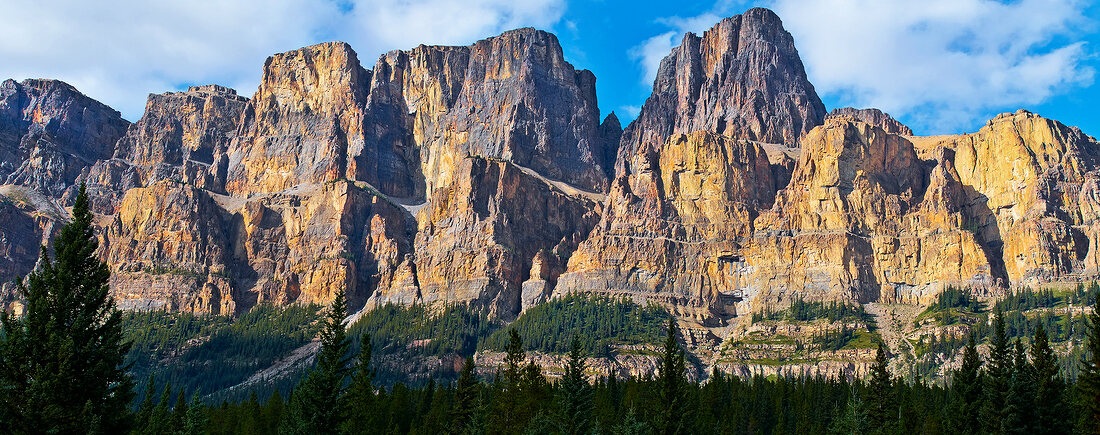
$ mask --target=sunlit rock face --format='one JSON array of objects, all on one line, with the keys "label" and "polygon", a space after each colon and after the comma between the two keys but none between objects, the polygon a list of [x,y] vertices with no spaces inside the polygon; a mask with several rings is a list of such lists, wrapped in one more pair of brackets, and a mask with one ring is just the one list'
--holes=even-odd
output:
[{"label": "sunlit rock face", "polygon": [[237,314],[259,303],[327,303],[342,289],[356,308],[392,303],[464,303],[504,320],[554,296],[577,291],[659,302],[683,318],[713,327],[750,312],[780,308],[795,298],[868,302],[928,302],[946,285],[1007,286],[1095,277],[1100,270],[1097,215],[1100,211],[1097,141],[1078,130],[1024,111],[998,116],[974,134],[922,137],[878,109],[843,108],[826,113],[779,18],[760,8],[721,21],[700,36],[690,34],[664,59],[642,112],[624,131],[616,114],[599,114],[593,74],[567,63],[554,34],[521,28],[465,46],[423,46],[384,54],[367,70],[351,46],[334,41],[270,56],[261,69],[260,85],[249,99],[216,84],[149,96],[144,116],[134,124],[60,81],[5,81],[0,87],[0,275],[0,302],[9,310],[19,304],[10,280],[30,272],[41,246],[65,219],[81,182],[87,185],[101,241],[100,255],[112,268],[111,290],[124,308]]}]

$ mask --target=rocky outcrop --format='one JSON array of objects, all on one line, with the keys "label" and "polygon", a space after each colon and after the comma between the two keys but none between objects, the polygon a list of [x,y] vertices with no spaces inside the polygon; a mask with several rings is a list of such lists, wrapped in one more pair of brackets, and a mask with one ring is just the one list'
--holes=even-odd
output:
[{"label": "rocky outcrop", "polygon": [[636,158],[631,175],[617,178],[609,194],[601,221],[570,259],[567,273],[560,278],[557,292],[561,293],[577,291],[598,292],[664,302],[683,315],[704,318],[713,317],[711,310],[726,312],[726,305],[739,285],[735,279],[739,244],[753,233],[752,223],[759,210],[771,208],[776,188],[766,151],[758,144],[708,132],[671,136],[652,159]]},{"label": "rocky outcrop", "polygon": [[[228,160],[226,154],[229,143],[235,136],[239,119],[248,100],[236,94],[235,90],[216,85],[192,86],[187,91],[150,95],[144,116],[129,128],[126,134],[117,142],[112,159],[100,161],[86,169],[80,177],[86,183],[96,211],[106,214],[115,214],[122,195],[129,189],[151,185],[162,180],[171,180],[218,192],[224,192]],[[75,197],[76,189],[69,189],[66,193],[67,198]]]},{"label": "rocky outcrop", "polygon": [[546,300],[565,267],[567,260],[598,219],[599,207],[597,202],[583,195],[573,195],[539,176],[532,170],[525,170],[509,162],[472,157],[459,162],[451,188],[435,190],[428,206],[418,212],[419,230],[416,238],[417,276],[423,302],[464,302],[486,307],[496,316],[510,318],[518,314],[521,308]]},{"label": "rocky outcrop", "polygon": [[991,120],[976,133],[956,136],[937,136],[912,139],[923,153],[934,153],[943,148],[955,154],[953,164],[962,185],[961,204],[968,218],[966,226],[982,239],[997,261],[995,267],[1005,286],[1058,280],[1074,280],[1096,275],[1099,270],[1096,254],[1097,232],[1097,171],[1100,160],[1100,142],[1076,129],[1022,110],[1012,114],[1002,114]]},{"label": "rocky outcrop", "polygon": [[32,187],[48,195],[59,196],[72,185],[82,170],[100,160],[110,158],[115,143],[123,134],[129,125],[118,112],[82,94],[71,86],[61,81],[29,79],[19,83],[9,79],[0,84],[0,184],[14,184]]},{"label": "rocky outcrop", "polygon": [[826,117],[826,119],[841,118],[870,124],[880,128],[886,132],[889,133],[907,136],[913,136],[912,130],[886,113],[874,108],[866,109],[858,109],[850,107],[845,107],[832,110]]},{"label": "rocky outcrop", "polygon": [[[384,55],[375,66],[369,105],[374,126],[368,141],[386,146],[388,142],[400,141],[415,144],[420,160],[419,172],[428,192],[449,185],[459,162],[467,156],[478,156],[511,161],[551,178],[591,191],[604,191],[607,184],[606,170],[613,165],[610,157],[617,144],[614,122],[601,129],[595,91],[595,78],[590,71],[575,69],[565,60],[556,36],[526,27],[480,41],[469,47],[420,46],[409,51],[395,51]],[[405,126],[405,136],[392,132],[392,126]]]},{"label": "rocky outcrop", "polygon": [[686,34],[678,47],[661,62],[651,94],[637,118],[624,132],[618,163],[620,171],[632,172],[632,158],[657,150],[671,134],[707,131],[735,138],[797,146],[800,137],[822,122],[826,112],[812,85],[808,81],[792,37],[783,27],[779,17],[767,9],[753,8],[743,14],[724,19],[702,35]]}]

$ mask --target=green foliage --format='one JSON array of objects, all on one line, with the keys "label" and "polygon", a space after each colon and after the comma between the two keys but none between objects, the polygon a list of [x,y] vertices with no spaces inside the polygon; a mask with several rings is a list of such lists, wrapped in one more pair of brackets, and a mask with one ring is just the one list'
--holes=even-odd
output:
[{"label": "green foliage", "polygon": [[136,378],[146,378],[153,374],[160,382],[175,384],[184,390],[197,392],[203,395],[216,393],[240,383],[259,370],[271,366],[275,361],[312,340],[319,328],[317,323],[319,307],[315,305],[292,305],[281,307],[270,304],[260,304],[236,319],[226,316],[171,313],[160,311],[124,313],[121,320],[127,339],[134,343],[126,359],[132,365],[131,372]]},{"label": "green foliage", "polygon": [[82,183],[75,203],[71,220],[53,240],[53,257],[43,247],[38,267],[17,287],[26,302],[25,314],[20,318],[3,312],[0,329],[0,433],[125,433],[131,422],[128,406],[133,396],[133,382],[125,370],[124,361],[129,345],[124,343],[121,316],[108,292],[109,269],[96,255],[98,242],[93,230],[87,195]]},{"label": "green foliage", "polygon": [[293,393],[279,430],[282,434],[319,435],[336,434],[345,418],[344,388],[348,373],[348,352],[350,347],[343,319],[347,318],[347,303],[342,289],[336,295],[325,317],[320,334],[321,347],[316,356],[316,364],[297,387]]},{"label": "green foliage", "polygon": [[[571,350],[571,341],[574,336],[583,337],[582,346],[586,354],[602,357],[610,356],[616,346],[649,344],[658,345],[664,334],[664,326],[669,317],[665,310],[654,304],[640,306],[626,299],[615,299],[607,297],[573,294],[538,305],[525,311],[509,328],[514,329],[524,338],[525,350],[564,354]],[[504,350],[509,342],[508,332],[501,330],[488,337],[481,347],[496,350]]]},{"label": "green foliage", "polygon": [[865,311],[863,306],[837,302],[807,302],[800,298],[794,300],[787,309],[776,312],[753,313],[752,321],[755,323],[766,320],[811,321],[824,318],[832,322],[845,320],[849,321],[853,320],[870,323],[873,319],[871,315]]},{"label": "green foliage", "polygon": [[376,308],[365,314],[349,328],[349,335],[354,336],[370,333],[375,352],[387,353],[397,349],[415,348],[418,354],[434,356],[449,354],[471,355],[476,351],[479,340],[487,336],[498,328],[498,325],[488,320],[487,316],[464,305],[449,305],[434,313],[429,306],[421,304],[407,306],[388,304]]},{"label": "green foliage", "polygon": [[1013,291],[1000,300],[994,306],[995,309],[999,309],[1003,312],[1016,311],[1025,311],[1037,308],[1053,308],[1063,300],[1054,296],[1053,291],[1048,289],[1037,291],[1027,287]]}]

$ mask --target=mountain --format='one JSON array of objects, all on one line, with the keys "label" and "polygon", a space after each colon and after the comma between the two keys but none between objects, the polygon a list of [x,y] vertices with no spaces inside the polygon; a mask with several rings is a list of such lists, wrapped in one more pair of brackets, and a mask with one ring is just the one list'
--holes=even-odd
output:
[{"label": "mountain", "polygon": [[260,304],[328,303],[338,289],[346,289],[352,307],[370,309],[389,304],[457,304],[505,322],[552,298],[580,292],[655,302],[683,320],[686,341],[705,348],[752,332],[752,316],[779,312],[799,301],[928,305],[949,286],[967,287],[986,297],[1019,286],[1093,279],[1100,269],[1098,156],[1100,143],[1079,130],[1025,111],[1000,115],[973,134],[922,137],[880,110],[845,108],[827,112],[808,79],[793,39],[773,12],[759,8],[722,20],[700,36],[688,33],[661,63],[651,94],[637,118],[623,129],[615,114],[599,114],[593,74],[568,63],[554,34],[519,28],[466,46],[423,46],[383,54],[368,70],[348,43],[324,43],[270,56],[262,67],[260,86],[250,98],[217,84],[149,96],[144,116],[135,123],[56,80],[4,81],[0,88],[0,181],[0,299],[8,309],[20,309],[12,281],[33,269],[40,245],[65,218],[78,183],[88,183],[101,240],[100,256],[112,267],[111,290],[122,308],[239,315]]}]

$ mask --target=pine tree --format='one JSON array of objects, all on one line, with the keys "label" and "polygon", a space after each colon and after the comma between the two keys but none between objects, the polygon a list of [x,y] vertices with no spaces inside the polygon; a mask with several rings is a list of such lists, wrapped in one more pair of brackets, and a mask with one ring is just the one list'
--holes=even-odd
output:
[{"label": "pine tree", "polygon": [[181,435],[197,435],[205,433],[208,422],[207,411],[205,406],[201,401],[197,391],[192,396],[189,403]]},{"label": "pine tree", "polygon": [[499,397],[494,404],[494,411],[490,423],[490,431],[496,433],[514,432],[518,428],[524,427],[529,419],[528,410],[520,405],[522,394],[520,390],[520,384],[522,380],[523,363],[526,357],[522,339],[517,331],[513,327],[509,332],[509,342],[505,347],[506,354],[504,360],[503,383],[499,385]]},{"label": "pine tree", "polygon": [[1096,303],[1087,317],[1087,339],[1086,351],[1079,365],[1080,371],[1078,378],[1078,419],[1077,426],[1080,433],[1100,434],[1100,303]]},{"label": "pine tree", "polygon": [[475,364],[472,356],[468,356],[460,374],[455,393],[455,397],[454,406],[451,412],[451,422],[450,433],[456,434],[464,433],[473,418],[478,398],[478,387],[479,383],[474,374]]},{"label": "pine tree", "polygon": [[686,433],[689,429],[688,422],[692,421],[689,414],[688,391],[688,382],[686,378],[686,358],[675,337],[676,320],[670,316],[662,359],[659,365],[658,381],[659,397],[657,404],[656,423],[657,430],[660,434],[669,435]]},{"label": "pine tree", "polygon": [[986,367],[985,383],[983,387],[984,400],[981,414],[986,433],[999,433],[1001,429],[1001,423],[1005,415],[1006,398],[1010,385],[1010,381],[1013,370],[1012,351],[1010,347],[1005,329],[1005,322],[1003,313],[998,307],[994,314],[994,329],[990,344],[990,353]]},{"label": "pine tree", "polygon": [[961,366],[954,374],[951,390],[952,411],[949,415],[950,432],[960,434],[976,434],[981,432],[982,426],[980,416],[983,382],[981,371],[982,362],[977,350],[975,337],[972,333],[964,350],[963,360]]},{"label": "pine tree", "polygon": [[560,382],[560,390],[561,394],[559,412],[562,432],[568,435],[588,434],[592,429],[593,399],[592,388],[585,377],[586,364],[580,340],[574,336],[564,374]]},{"label": "pine tree", "polygon": [[1060,366],[1049,343],[1048,336],[1041,323],[1037,327],[1031,348],[1031,353],[1035,390],[1036,434],[1050,434],[1065,433],[1068,429],[1065,424],[1069,416],[1065,411],[1065,382],[1060,373]]},{"label": "pine tree", "polygon": [[321,347],[316,357],[316,365],[292,393],[289,405],[280,432],[284,433],[314,435],[335,434],[342,423],[345,415],[343,404],[344,384],[347,375],[347,355],[350,345],[347,338],[343,321],[347,314],[347,305],[344,290],[337,293],[326,317],[320,334]]},{"label": "pine tree", "polygon": [[21,319],[5,312],[0,323],[0,433],[46,432],[69,433],[119,433],[127,431],[131,423],[130,403],[133,396],[133,383],[123,362],[130,345],[123,342],[120,313],[116,310],[108,288],[109,268],[95,255],[99,243],[94,233],[86,188],[82,183],[72,211],[72,220],[63,227],[54,241],[54,258],[50,257],[43,246],[37,268],[17,288],[26,302],[24,315]]},{"label": "pine tree", "polygon": [[1009,390],[1006,396],[1004,417],[1001,433],[1023,435],[1036,433],[1035,397],[1036,393],[1032,368],[1028,362],[1022,345],[1018,339],[1015,344],[1014,360],[1012,374],[1010,380]]},{"label": "pine tree", "polygon": [[879,343],[875,362],[871,369],[871,378],[867,387],[866,418],[868,426],[873,433],[891,433],[898,420],[898,407],[895,398],[892,378],[888,366],[889,361],[883,344]]},{"label": "pine tree", "polygon": [[375,389],[373,382],[375,372],[370,366],[373,350],[370,334],[363,334],[361,338],[360,351],[345,399],[348,416],[347,424],[344,432],[349,433],[374,430],[380,431],[384,429],[379,421],[376,405]]}]

